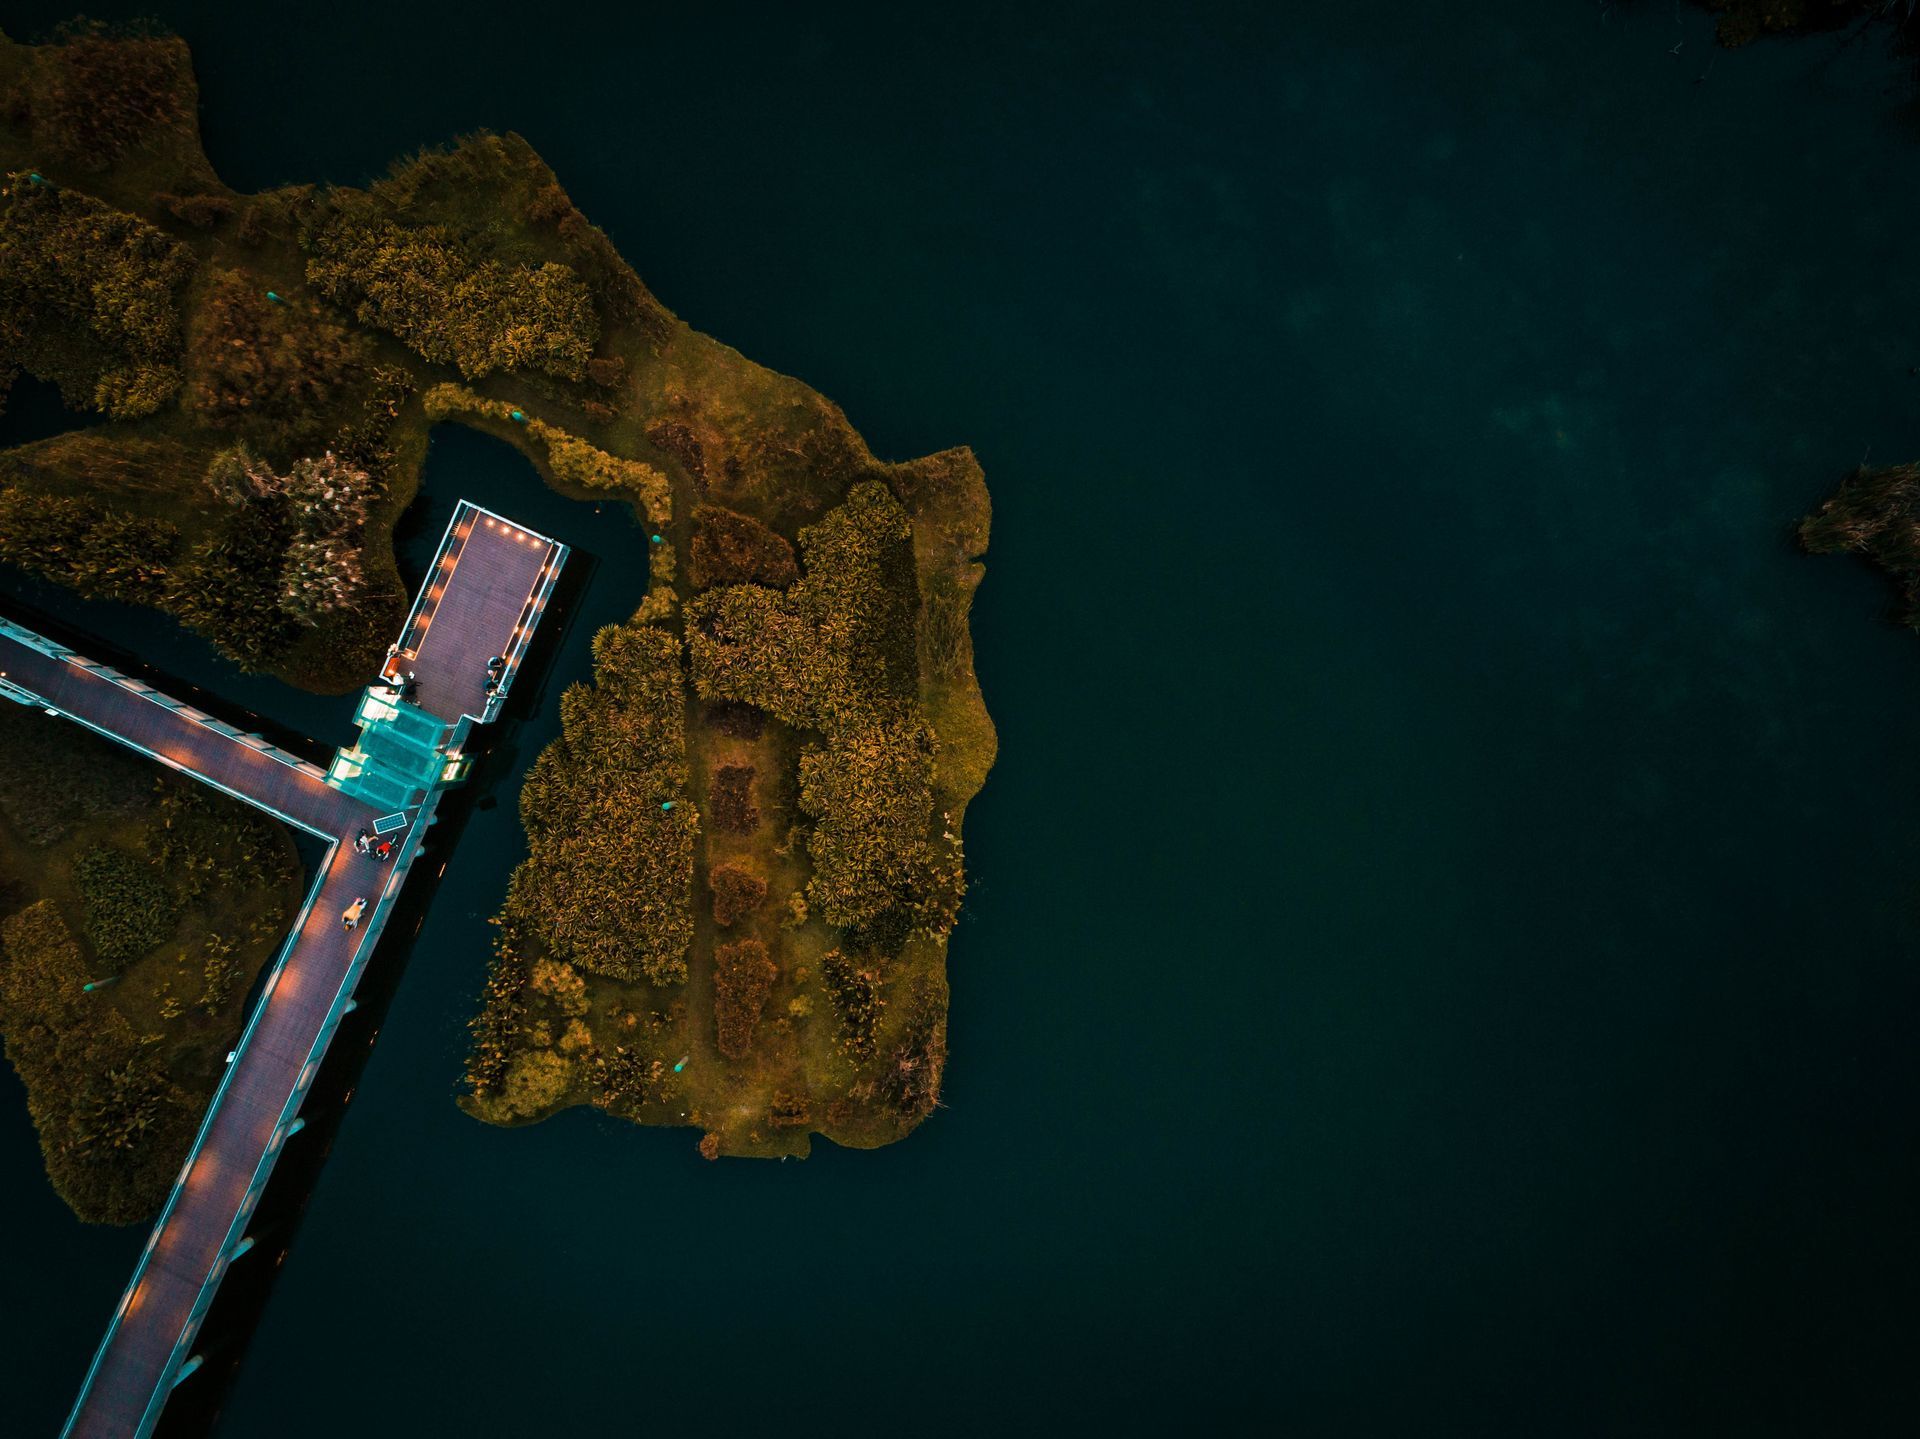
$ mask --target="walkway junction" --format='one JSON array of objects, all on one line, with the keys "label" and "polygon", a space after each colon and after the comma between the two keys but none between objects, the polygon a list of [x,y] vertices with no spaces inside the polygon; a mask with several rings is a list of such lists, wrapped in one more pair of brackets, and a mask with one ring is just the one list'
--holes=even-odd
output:
[{"label": "walkway junction", "polygon": [[[63,1434],[78,1439],[124,1439],[151,1434],[171,1389],[201,1366],[193,1341],[228,1266],[253,1246],[246,1227],[283,1146],[304,1124],[298,1112],[423,841],[443,791],[467,773],[466,743],[473,726],[497,718],[568,554],[566,547],[464,501],[456,510],[400,637],[356,711],[359,739],[325,770],[11,622],[0,620],[0,696],[67,717],[326,841],[325,858],[268,976],[194,1142],[93,1361]],[[362,835],[394,841],[385,864],[361,850]],[[341,918],[356,901],[365,902],[358,923],[350,929]]]}]

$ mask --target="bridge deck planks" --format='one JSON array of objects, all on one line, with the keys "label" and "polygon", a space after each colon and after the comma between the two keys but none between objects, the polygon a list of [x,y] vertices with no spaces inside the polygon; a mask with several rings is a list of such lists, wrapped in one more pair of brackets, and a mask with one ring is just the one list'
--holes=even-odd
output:
[{"label": "bridge deck planks", "polygon": [[417,700],[423,709],[450,724],[464,715],[481,716],[488,698],[484,688],[487,659],[507,655],[512,635],[556,548],[543,538],[515,539],[516,531],[476,516],[424,635],[416,643],[416,653],[409,665],[417,681]]}]

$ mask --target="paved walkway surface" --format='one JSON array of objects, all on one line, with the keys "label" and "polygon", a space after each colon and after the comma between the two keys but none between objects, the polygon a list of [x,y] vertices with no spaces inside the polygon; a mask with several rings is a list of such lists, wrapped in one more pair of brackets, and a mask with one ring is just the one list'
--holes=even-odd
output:
[{"label": "paved walkway surface", "polygon": [[401,649],[412,657],[400,661],[416,680],[415,697],[421,709],[450,724],[463,716],[484,719],[490,694],[486,688],[488,660],[497,657],[509,661],[504,671],[509,677],[534,629],[540,584],[558,549],[552,542],[475,507],[461,507],[434,570],[415,608]]},{"label": "paved walkway surface", "polygon": [[136,689],[104,667],[54,658],[0,630],[0,678],[28,691],[73,718],[321,835],[337,835],[354,823],[365,808],[327,783],[314,767],[302,769],[282,761],[262,742],[233,737],[211,726],[203,714],[140,686]]}]

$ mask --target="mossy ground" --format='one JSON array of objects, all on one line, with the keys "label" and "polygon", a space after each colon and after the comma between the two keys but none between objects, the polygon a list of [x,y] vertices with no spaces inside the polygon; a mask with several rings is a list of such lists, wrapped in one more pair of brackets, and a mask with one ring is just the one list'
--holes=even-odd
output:
[{"label": "mossy ground", "polygon": [[[198,267],[182,298],[186,374],[204,364],[202,314],[217,267],[366,339],[369,367],[405,375],[408,393],[382,419],[381,486],[359,538],[368,594],[358,613],[303,628],[265,656],[265,666],[310,689],[349,689],[367,672],[397,621],[401,603],[391,530],[416,491],[430,425],[445,416],[513,442],[559,492],[603,502],[610,486],[665,543],[653,549],[654,590],[638,618],[684,640],[683,608],[695,595],[685,564],[696,505],[720,505],[793,540],[865,482],[882,482],[911,518],[913,563],[894,580],[917,619],[894,670],[919,677],[916,716],[936,742],[928,842],[958,873],[960,820],[993,761],[996,739],[974,677],[967,619],[991,516],[980,468],[964,449],[898,465],[877,461],[837,407],[797,380],[768,371],[668,314],[567,198],[550,170],[520,137],[482,135],[402,163],[369,194],[298,187],[251,196],[224,187],[201,153],[192,118],[198,100],[183,46],[167,118],[99,164],[63,155],[31,113],[36,68],[59,63],[53,52],[0,41],[0,97],[25,96],[0,108],[0,169],[30,169],[137,215],[190,249]],[[871,946],[883,1004],[870,1053],[844,1045],[821,974],[822,960],[849,942],[847,930],[788,910],[813,877],[795,771],[803,748],[821,738],[769,718],[757,738],[722,733],[690,684],[685,699],[685,813],[698,815],[720,764],[751,764],[761,822],[747,835],[700,827],[688,881],[693,934],[685,982],[660,986],[587,972],[583,1000],[570,987],[534,989],[528,977],[544,955],[537,935],[494,970],[487,1002],[497,1036],[528,1063],[513,1106],[481,1087],[466,1104],[496,1122],[523,1122],[572,1103],[596,1103],[640,1121],[702,1128],[706,1153],[803,1154],[810,1131],[856,1146],[896,1139],[924,1117],[933,1093],[916,1080],[903,1100],[895,1059],[936,1080],[944,1058],[945,940],[921,932]],[[564,265],[591,290],[599,329],[585,376],[574,368],[433,364],[401,342],[434,322],[390,296],[351,307],[309,283],[314,227],[346,215],[372,215],[404,244],[434,226],[430,243],[496,275]],[[180,400],[147,417],[0,456],[0,479],[19,489],[86,493],[175,526],[188,546],[224,522],[201,481],[210,451],[234,437]],[[744,1059],[718,1053],[713,1012],[714,946],[750,936],[764,943],[779,971]],[[767,903],[723,930],[714,924],[706,878],[724,861],[746,862],[768,881]],[[303,433],[342,434],[363,423],[374,389],[359,384],[300,420]],[[280,470],[295,457],[286,430],[256,424],[244,432]],[[595,1078],[613,1058],[657,1075],[614,1096]],[[556,445],[585,445],[605,463],[597,475],[560,460]],[[130,479],[125,459],[139,452],[151,461]]]}]

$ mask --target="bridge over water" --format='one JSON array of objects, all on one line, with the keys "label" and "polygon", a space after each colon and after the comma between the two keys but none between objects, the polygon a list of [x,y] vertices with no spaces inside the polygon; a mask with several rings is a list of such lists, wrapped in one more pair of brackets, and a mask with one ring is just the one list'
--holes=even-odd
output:
[{"label": "bridge over water", "polygon": [[[65,716],[327,841],[324,860],[275,963],[89,1370],[64,1432],[75,1439],[119,1439],[151,1433],[172,1388],[200,1367],[193,1341],[227,1267],[251,1247],[246,1227],[283,1146],[303,1125],[298,1112],[424,839],[443,789],[465,777],[469,761],[463,750],[473,725],[492,722],[514,680],[567,555],[566,547],[464,501],[455,512],[397,644],[356,712],[360,738],[323,769],[18,625],[0,619],[0,696]],[[389,863],[358,853],[353,840],[363,831],[396,840]],[[343,926],[342,912],[363,897],[368,903],[357,929]]]}]

